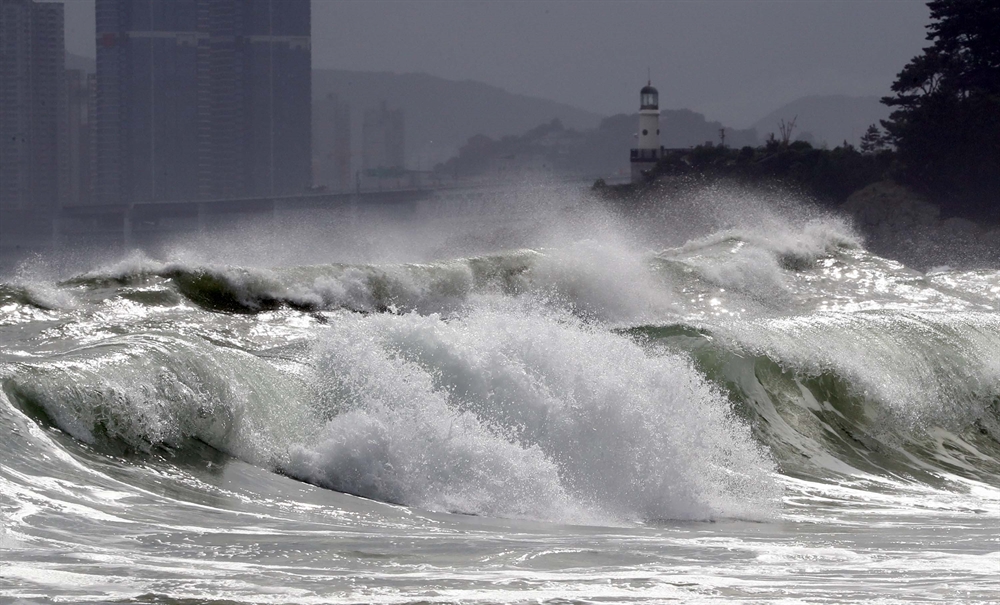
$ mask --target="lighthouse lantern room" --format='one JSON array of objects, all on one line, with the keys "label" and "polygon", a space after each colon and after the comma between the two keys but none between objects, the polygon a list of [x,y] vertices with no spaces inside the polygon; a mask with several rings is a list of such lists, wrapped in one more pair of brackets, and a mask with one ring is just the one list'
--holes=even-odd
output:
[{"label": "lighthouse lantern room", "polygon": [[658,90],[649,83],[640,90],[639,130],[637,136],[637,147],[632,149],[630,157],[631,167],[631,179],[632,183],[641,182],[649,178],[650,171],[662,156],[663,149],[658,142],[660,133],[659,120]]}]

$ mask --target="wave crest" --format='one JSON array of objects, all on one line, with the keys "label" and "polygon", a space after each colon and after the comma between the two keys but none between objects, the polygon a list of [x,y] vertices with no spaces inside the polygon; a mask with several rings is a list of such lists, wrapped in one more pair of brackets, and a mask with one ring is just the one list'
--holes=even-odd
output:
[{"label": "wave crest", "polygon": [[330,417],[315,445],[295,448],[287,472],[297,477],[352,493],[429,508],[503,516],[525,516],[574,521],[583,510],[599,517],[633,521],[666,518],[706,519],[722,516],[764,518],[775,512],[781,491],[772,477],[773,464],[743,424],[729,412],[727,400],[705,382],[682,356],[652,355],[626,337],[591,330],[568,315],[552,316],[520,308],[515,311],[495,309],[478,310],[459,320],[445,321],[435,316],[371,317],[332,328],[323,335],[318,366]]}]

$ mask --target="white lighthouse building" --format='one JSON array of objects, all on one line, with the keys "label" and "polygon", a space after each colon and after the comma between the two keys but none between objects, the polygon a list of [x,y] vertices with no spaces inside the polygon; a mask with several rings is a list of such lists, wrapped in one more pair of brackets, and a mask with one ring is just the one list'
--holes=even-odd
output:
[{"label": "white lighthouse building", "polygon": [[659,136],[660,132],[659,123],[658,90],[651,86],[651,80],[640,92],[639,130],[637,136],[637,147],[632,149],[630,157],[631,167],[631,182],[635,183],[645,181],[648,173],[662,156],[663,149],[659,143]]}]

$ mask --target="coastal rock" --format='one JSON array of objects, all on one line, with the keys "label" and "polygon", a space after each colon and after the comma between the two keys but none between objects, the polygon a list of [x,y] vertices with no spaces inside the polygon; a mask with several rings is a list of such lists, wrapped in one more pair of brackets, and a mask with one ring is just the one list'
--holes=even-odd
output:
[{"label": "coastal rock", "polygon": [[940,228],[945,232],[958,237],[965,237],[975,239],[984,231],[977,223],[967,219],[956,217],[952,217],[941,222]]},{"label": "coastal rock", "polygon": [[854,193],[846,200],[841,209],[852,216],[862,229],[884,230],[885,228],[896,229],[904,229],[916,227],[929,227],[935,225],[940,220],[940,209],[909,189],[891,181],[881,181],[870,185]]},{"label": "coastal rock", "polygon": [[855,226],[865,237],[868,247],[877,254],[890,257],[916,268],[925,268],[942,265],[968,267],[989,266],[1000,258],[1000,228],[994,225],[981,225],[965,218],[953,217],[942,220],[940,208],[916,192],[891,181],[882,181],[868,186],[852,194],[840,209],[852,218]]},{"label": "coastal rock", "polygon": [[1000,226],[987,231],[983,231],[980,235],[980,241],[990,245],[996,248],[1000,248]]}]

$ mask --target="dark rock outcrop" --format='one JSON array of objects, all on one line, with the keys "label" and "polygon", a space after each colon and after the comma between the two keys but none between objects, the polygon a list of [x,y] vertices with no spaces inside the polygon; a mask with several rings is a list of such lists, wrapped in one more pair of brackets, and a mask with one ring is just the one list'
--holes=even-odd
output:
[{"label": "dark rock outcrop", "polygon": [[866,239],[867,247],[875,253],[892,258],[921,270],[944,265],[957,268],[994,267],[1000,262],[1000,225],[984,225],[962,218],[941,218],[941,208],[922,195],[892,181],[880,181],[853,193],[840,208],[852,218],[856,227]]}]

